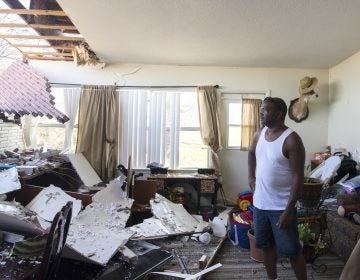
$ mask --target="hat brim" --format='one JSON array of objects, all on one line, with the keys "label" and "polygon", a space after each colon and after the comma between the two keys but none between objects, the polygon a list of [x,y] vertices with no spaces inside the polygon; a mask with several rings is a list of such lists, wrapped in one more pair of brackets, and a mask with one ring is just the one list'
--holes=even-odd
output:
[{"label": "hat brim", "polygon": [[301,88],[301,86],[299,86],[299,92],[303,94],[305,94],[309,93],[314,90],[318,83],[318,79],[316,77],[312,77],[314,78],[311,78],[312,83],[311,83],[310,87],[306,88]]}]

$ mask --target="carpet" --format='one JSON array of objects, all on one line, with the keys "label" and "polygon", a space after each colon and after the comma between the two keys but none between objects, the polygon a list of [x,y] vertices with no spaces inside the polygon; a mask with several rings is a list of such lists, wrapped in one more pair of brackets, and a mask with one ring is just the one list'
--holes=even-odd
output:
[{"label": "carpet", "polygon": [[[259,263],[252,260],[250,257],[249,251],[241,248],[235,247],[231,244],[229,240],[225,240],[222,246],[214,258],[213,264],[220,262],[223,266],[214,271],[207,274],[201,278],[206,280],[231,279],[254,279],[259,280],[264,279],[268,279],[266,273],[263,263]],[[307,263],[307,271],[308,279],[328,279],[326,280],[334,279],[338,279],[345,264],[333,253],[330,252],[317,258],[313,264]],[[279,259],[277,267],[278,275],[278,279],[284,279],[289,280],[296,279],[295,275],[287,259]]]}]

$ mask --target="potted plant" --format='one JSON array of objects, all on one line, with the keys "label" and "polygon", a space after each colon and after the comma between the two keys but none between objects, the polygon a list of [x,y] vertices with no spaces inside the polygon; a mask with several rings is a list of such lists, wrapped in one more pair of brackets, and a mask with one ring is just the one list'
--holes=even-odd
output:
[{"label": "potted plant", "polygon": [[317,235],[311,227],[309,223],[300,223],[299,225],[298,223],[299,239],[300,243],[304,257],[307,262],[310,261],[316,257],[319,253],[319,252],[325,248],[325,244],[321,237],[321,234]]},{"label": "potted plant", "polygon": [[251,225],[250,229],[248,230],[247,235],[249,239],[250,249],[250,257],[257,262],[264,262],[264,259],[263,250],[255,247],[255,239],[253,226]]}]

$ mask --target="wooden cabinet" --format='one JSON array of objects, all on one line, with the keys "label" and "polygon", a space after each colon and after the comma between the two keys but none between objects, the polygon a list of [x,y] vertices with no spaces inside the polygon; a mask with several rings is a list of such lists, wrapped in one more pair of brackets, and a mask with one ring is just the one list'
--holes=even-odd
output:
[{"label": "wooden cabinet", "polygon": [[215,211],[217,199],[218,181],[218,177],[214,175],[193,174],[171,173],[166,174],[154,174],[149,176],[147,180],[155,180],[158,182],[157,187],[157,191],[161,194],[166,194],[170,192],[172,188],[187,184],[191,185],[197,193],[195,209],[197,213],[200,213],[201,208],[200,199],[202,197],[209,197],[213,206]]}]

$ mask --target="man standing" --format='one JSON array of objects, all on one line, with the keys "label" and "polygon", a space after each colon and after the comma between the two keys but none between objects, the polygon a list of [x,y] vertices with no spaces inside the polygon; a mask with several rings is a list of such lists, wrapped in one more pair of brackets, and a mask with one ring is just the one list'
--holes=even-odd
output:
[{"label": "man standing", "polygon": [[297,226],[297,215],[295,206],[302,189],[304,176],[305,150],[301,139],[297,133],[287,127],[284,123],[287,112],[286,102],[279,98],[266,97],[262,103],[260,113],[260,118],[264,127],[255,133],[253,141],[249,151],[248,158],[249,185],[253,192],[255,245],[264,251],[264,263],[269,279],[277,279],[277,254],[289,258],[297,279],[307,279],[306,264],[301,252]]}]

